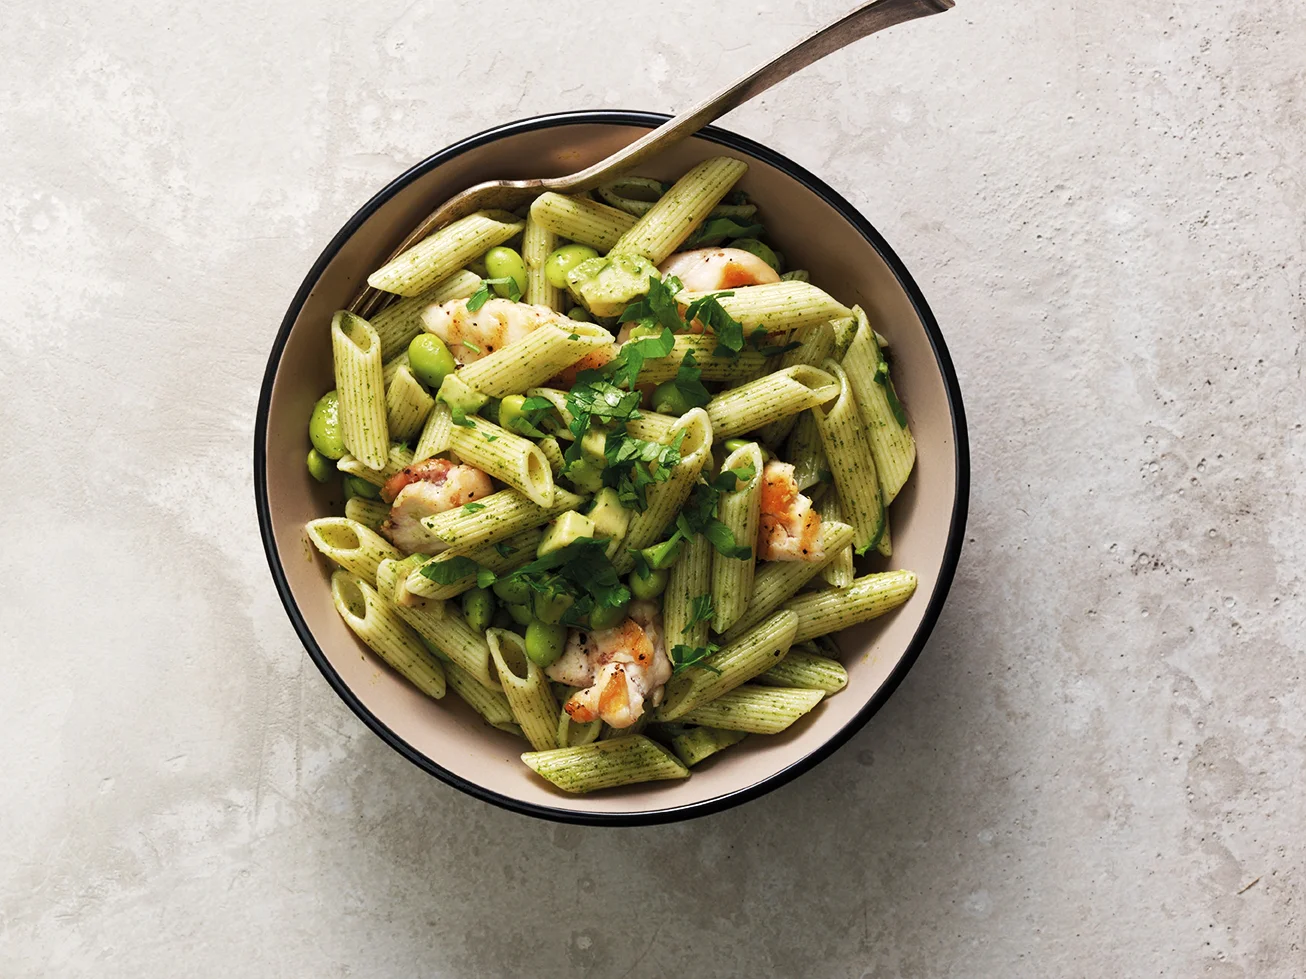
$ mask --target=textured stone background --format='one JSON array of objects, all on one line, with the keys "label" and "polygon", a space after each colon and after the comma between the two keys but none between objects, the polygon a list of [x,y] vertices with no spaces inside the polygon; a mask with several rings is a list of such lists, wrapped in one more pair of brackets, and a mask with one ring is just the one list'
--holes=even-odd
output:
[{"label": "textured stone background", "polygon": [[866,212],[914,270],[950,340],[969,407],[975,475],[968,543],[951,601],[924,656],[892,701],[850,745],[810,775],[747,807],[682,826],[609,832],[539,823],[474,802],[411,769],[348,714],[304,656],[276,600],[257,541],[249,464],[256,393],[271,336],[293,291],[329,235],[382,183],[428,153],[488,125],[539,112],[588,107],[679,108],[845,7],[844,0],[737,5],[651,0],[283,4],[9,3],[0,53],[5,149],[0,168],[0,425],[6,459],[0,747],[0,976],[357,976],[1285,977],[1306,975],[1306,697],[1303,693],[1304,257],[1306,250],[1306,1],[961,0],[959,10],[832,57],[726,121],[814,169]]}]

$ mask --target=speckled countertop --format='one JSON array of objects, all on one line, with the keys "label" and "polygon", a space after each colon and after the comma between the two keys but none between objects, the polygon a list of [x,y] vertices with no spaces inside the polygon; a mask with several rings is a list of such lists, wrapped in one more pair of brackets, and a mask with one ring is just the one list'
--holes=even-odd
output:
[{"label": "speckled countertop", "polygon": [[949,338],[969,408],[975,472],[968,540],[951,600],[924,655],[890,703],[846,748],[809,775],[749,806],[685,825],[607,832],[535,822],[470,800],[416,771],[361,727],[307,661],[279,605],[257,539],[250,470],[253,413],[267,349],[286,304],[323,243],[376,188],[422,156],[488,125],[540,112],[589,107],[677,108],[844,8],[843,0],[748,5],[668,2],[215,4],[13,2],[6,6],[0,75],[6,149],[0,167],[0,425],[6,457],[0,800],[0,976],[291,976],[1257,977],[1306,976],[1306,696],[1303,692],[1306,392],[1301,374],[1306,252],[1306,3],[960,0],[959,10],[837,54],[727,119],[726,126],[775,146],[828,180],[876,223],[916,275]]}]

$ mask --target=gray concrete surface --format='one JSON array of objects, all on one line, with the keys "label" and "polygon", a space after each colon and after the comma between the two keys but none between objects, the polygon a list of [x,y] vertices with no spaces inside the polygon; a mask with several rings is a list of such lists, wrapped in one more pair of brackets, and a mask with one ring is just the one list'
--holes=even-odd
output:
[{"label": "gray concrete surface", "polygon": [[474,802],[415,771],[360,726],[308,663],[279,607],[257,543],[249,463],[254,406],[267,348],[285,305],[322,244],[376,187],[430,151],[498,121],[572,107],[678,108],[844,7],[843,0],[748,5],[668,2],[215,4],[4,4],[0,186],[0,419],[6,460],[0,750],[0,976],[272,976],[1285,977],[1306,975],[1306,695],[1302,694],[1305,396],[1301,374],[1306,242],[1306,3],[961,0],[957,12],[835,56],[727,120],[825,176],[877,223],[915,272],[949,337],[969,404],[975,473],[969,540],[952,598],[926,654],[889,705],[847,748],[811,774],[748,807],[682,826],[606,832],[543,824]]}]

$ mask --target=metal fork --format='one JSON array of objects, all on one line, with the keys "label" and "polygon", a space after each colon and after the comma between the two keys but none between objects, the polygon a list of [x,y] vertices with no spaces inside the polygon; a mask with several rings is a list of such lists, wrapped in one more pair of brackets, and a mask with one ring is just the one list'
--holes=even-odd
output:
[{"label": "metal fork", "polygon": [[[482,209],[514,210],[547,191],[571,195],[588,191],[636,166],[809,65],[859,39],[904,22],[947,11],[954,6],[954,0],[874,0],[859,7],[787,49],[777,57],[597,163],[567,176],[524,180],[496,180],[479,183],[450,198],[418,225],[392,254],[391,259],[444,225]],[[354,303],[353,310],[366,317],[390,297],[368,286]]]}]

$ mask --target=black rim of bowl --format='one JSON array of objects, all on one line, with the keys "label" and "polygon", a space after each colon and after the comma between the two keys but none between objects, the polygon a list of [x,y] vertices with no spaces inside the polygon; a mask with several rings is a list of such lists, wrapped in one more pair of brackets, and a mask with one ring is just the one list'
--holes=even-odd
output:
[{"label": "black rim of bowl", "polygon": [[917,631],[891,674],[862,709],[843,728],[809,755],[748,787],[696,803],[665,809],[627,813],[581,812],[532,804],[488,790],[447,770],[405,742],[357,699],[328,661],[302,615],[288,585],[274,539],[267,491],[266,434],[273,383],[287,338],[310,291],[339,249],[382,204],[413,180],[461,154],[501,138],[535,130],[578,124],[598,124],[653,128],[670,118],[666,114],[624,110],[569,112],[532,117],[492,128],[463,140],[431,156],[396,178],[362,207],[333,238],[315,262],[292,301],[273,344],[263,380],[256,417],[254,447],[254,483],[261,537],[279,597],[302,643],[329,684],[355,714],[388,745],[419,768],[471,796],[518,813],[573,824],[631,826],[668,823],[720,812],[762,796],[815,767],[855,735],[887,701],[917,660],[937,621],[955,574],[963,542],[969,495],[969,443],[960,387],[942,333],[924,297],[901,260],[869,221],[824,181],[782,155],[750,139],[716,127],[705,128],[696,135],[772,165],[816,193],[853,225],[890,266],[924,325],[945,384],[952,422],[956,468],[955,499],[940,576]]}]

